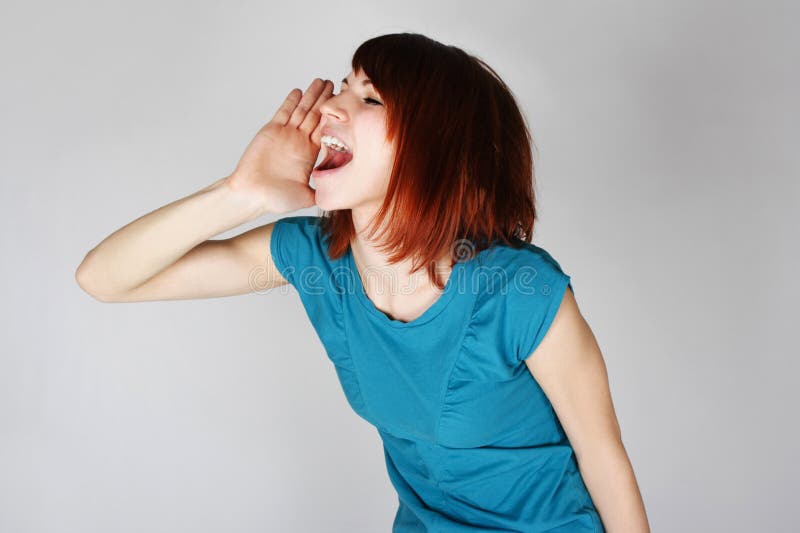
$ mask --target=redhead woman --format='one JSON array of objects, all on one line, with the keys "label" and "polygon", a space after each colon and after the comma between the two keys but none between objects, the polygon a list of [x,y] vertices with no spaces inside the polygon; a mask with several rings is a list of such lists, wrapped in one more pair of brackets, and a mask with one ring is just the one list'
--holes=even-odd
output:
[{"label": "redhead woman", "polygon": [[[393,532],[649,532],[646,513],[611,400],[605,364],[594,335],[578,309],[571,277],[550,253],[531,241],[536,217],[531,136],[513,94],[492,68],[477,57],[419,34],[405,33],[378,36],[359,45],[338,94],[329,80],[314,79],[306,91],[292,90],[269,122],[255,135],[232,173],[193,194],[159,208],[116,231],[89,252],[75,275],[82,288],[98,300],[120,302],[217,297],[293,284],[334,368],[353,412],[375,427],[381,437],[388,476],[399,497]],[[223,241],[211,237],[268,213],[284,217]],[[286,215],[316,205],[322,216]]]}]

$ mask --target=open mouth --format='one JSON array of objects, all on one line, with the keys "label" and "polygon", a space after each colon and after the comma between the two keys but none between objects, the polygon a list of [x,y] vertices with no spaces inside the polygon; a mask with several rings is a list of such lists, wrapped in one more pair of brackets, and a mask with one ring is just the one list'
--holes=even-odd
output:
[{"label": "open mouth", "polygon": [[314,168],[314,172],[319,172],[337,169],[346,166],[353,158],[353,154],[350,152],[337,150],[326,146],[325,156],[318,166]]}]

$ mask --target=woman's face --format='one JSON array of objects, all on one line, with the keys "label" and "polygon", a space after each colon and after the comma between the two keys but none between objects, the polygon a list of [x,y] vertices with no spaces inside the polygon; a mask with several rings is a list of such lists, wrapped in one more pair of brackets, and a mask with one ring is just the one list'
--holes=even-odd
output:
[{"label": "woman's face", "polygon": [[[352,150],[352,160],[344,166],[322,173],[315,169],[312,174],[316,191],[315,200],[317,206],[326,211],[344,209],[377,210],[383,201],[386,192],[394,158],[394,145],[386,141],[386,111],[383,100],[368,81],[363,71],[351,72],[341,84],[341,90],[320,105],[323,138],[326,134],[337,137]],[[321,149],[321,163],[332,150],[323,143]]]}]

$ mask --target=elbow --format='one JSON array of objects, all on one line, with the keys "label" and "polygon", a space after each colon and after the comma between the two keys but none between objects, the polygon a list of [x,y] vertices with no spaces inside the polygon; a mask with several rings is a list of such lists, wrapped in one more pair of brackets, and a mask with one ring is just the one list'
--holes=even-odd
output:
[{"label": "elbow", "polygon": [[97,276],[93,271],[91,258],[92,252],[91,250],[84,258],[77,268],[74,275],[75,280],[78,285],[84,292],[92,297],[99,302],[108,303],[115,301],[110,292],[102,290],[97,282]]}]

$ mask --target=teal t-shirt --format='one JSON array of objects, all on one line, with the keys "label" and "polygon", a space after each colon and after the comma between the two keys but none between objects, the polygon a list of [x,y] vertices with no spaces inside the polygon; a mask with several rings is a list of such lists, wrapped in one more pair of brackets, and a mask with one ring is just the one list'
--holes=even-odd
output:
[{"label": "teal t-shirt", "polygon": [[327,256],[327,244],[319,228],[320,216],[288,216],[275,222],[269,248],[276,267],[296,290],[334,368],[352,410],[376,428],[382,440],[388,476],[398,495],[398,506],[392,532],[454,532],[493,531],[604,532],[603,526],[577,467],[574,451],[549,401],[524,362],[543,339],[572,280],[545,249],[526,242],[518,249],[500,243],[480,252],[470,260],[456,263],[440,296],[420,317],[407,323],[389,318],[368,299],[350,250],[336,261]]}]

